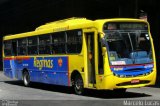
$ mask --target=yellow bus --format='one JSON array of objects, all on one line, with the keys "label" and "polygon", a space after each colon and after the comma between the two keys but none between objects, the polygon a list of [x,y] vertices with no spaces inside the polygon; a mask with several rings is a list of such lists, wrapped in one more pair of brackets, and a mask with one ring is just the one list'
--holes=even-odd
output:
[{"label": "yellow bus", "polygon": [[3,70],[5,75],[10,78],[15,78],[19,80],[23,80],[25,86],[29,86],[31,82],[38,82],[58,85],[69,86],[73,86],[74,90],[76,94],[82,94],[85,88],[101,90],[113,90],[121,92],[125,92],[127,88],[143,87],[155,84],[156,74],[156,64],[154,48],[149,26],[148,22],[139,19],[117,18],[109,19],[89,20],[85,18],[71,18],[48,23],[39,27],[34,31],[18,34],[6,36],[3,39],[3,59],[4,65]]}]

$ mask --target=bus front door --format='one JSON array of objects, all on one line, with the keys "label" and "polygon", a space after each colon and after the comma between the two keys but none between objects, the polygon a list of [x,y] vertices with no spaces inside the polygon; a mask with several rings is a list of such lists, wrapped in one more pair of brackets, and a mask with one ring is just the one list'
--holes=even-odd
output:
[{"label": "bus front door", "polygon": [[94,87],[94,84],[96,84],[95,67],[95,51],[94,53],[95,49],[95,48],[94,44],[95,46],[94,41],[94,32],[88,32],[90,33],[86,33],[86,47],[87,51],[86,49],[87,55],[87,63],[88,75],[88,79],[89,87],[90,85]]}]

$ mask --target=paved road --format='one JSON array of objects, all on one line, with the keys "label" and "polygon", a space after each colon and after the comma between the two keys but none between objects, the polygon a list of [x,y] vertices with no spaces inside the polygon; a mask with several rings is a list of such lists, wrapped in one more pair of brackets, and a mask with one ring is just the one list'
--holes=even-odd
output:
[{"label": "paved road", "polygon": [[[5,100],[2,102],[6,102],[6,100],[35,100],[33,101],[17,101],[24,105],[32,104],[32,102],[40,105],[49,104],[64,105],[68,104],[69,105],[74,104],[72,105],[80,106],[85,104],[90,105],[111,105],[112,103],[112,106],[124,105],[124,101],[126,100],[128,101],[133,100],[137,101],[142,100],[150,100],[154,101],[159,100],[160,100],[160,88],[150,87],[136,88],[132,89],[128,89],[126,93],[123,95],[119,95],[111,93],[109,92],[111,91],[103,92],[92,90],[86,90],[86,92],[84,96],[75,95],[72,91],[72,89],[71,88],[58,86],[43,84],[35,83],[30,87],[24,87],[22,82],[14,80],[10,80],[10,79],[4,76],[2,72],[0,72],[0,100]],[[160,101],[159,101],[159,105],[160,105]],[[39,101],[37,100],[41,100],[41,101]],[[42,101],[42,100],[46,100],[44,101]],[[10,101],[13,102],[15,101]]]}]

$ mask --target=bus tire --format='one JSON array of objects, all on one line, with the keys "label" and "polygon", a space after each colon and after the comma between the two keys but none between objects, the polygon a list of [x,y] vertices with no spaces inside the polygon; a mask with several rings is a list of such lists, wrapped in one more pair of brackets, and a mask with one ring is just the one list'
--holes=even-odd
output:
[{"label": "bus tire", "polygon": [[82,77],[78,74],[75,76],[74,83],[74,90],[77,95],[82,95],[84,93],[84,89]]},{"label": "bus tire", "polygon": [[23,82],[25,86],[29,86],[30,84],[30,76],[28,71],[24,71],[23,74]]}]

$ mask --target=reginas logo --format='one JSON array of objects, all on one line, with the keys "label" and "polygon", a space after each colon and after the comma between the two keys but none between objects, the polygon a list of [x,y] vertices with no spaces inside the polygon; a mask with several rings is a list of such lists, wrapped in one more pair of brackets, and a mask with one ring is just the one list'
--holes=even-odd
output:
[{"label": "reginas logo", "polygon": [[34,67],[36,67],[40,69],[38,70],[42,70],[42,68],[53,68],[53,60],[45,59],[44,57],[40,59],[39,59],[35,57],[34,58]]}]

